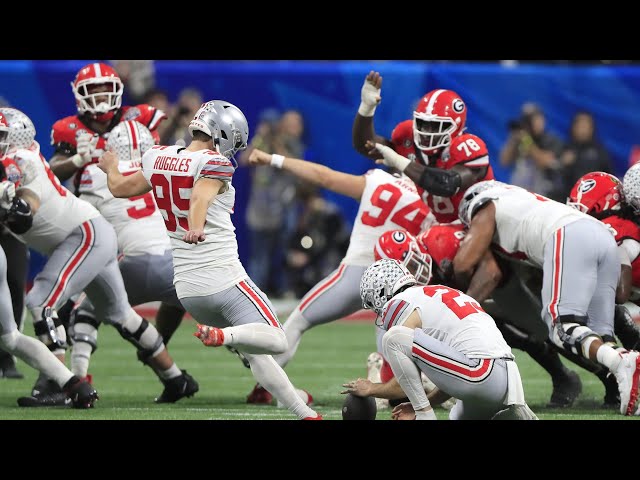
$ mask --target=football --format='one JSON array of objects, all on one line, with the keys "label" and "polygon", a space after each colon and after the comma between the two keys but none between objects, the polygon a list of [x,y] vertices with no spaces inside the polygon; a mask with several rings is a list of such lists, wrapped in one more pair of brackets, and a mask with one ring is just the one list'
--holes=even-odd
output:
[{"label": "football", "polygon": [[343,420],[375,420],[377,412],[375,398],[371,397],[361,397],[351,394],[347,394],[342,407],[342,416]]}]

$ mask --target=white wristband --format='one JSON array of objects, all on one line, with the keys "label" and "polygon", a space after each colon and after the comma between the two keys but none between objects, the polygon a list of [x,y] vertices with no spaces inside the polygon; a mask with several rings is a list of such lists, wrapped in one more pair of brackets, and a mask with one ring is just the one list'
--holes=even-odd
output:
[{"label": "white wristband", "polygon": [[76,154],[71,157],[70,158],[70,159],[75,166],[79,168],[81,168],[85,163],[81,155],[80,154]]},{"label": "white wristband", "polygon": [[358,114],[365,117],[373,117],[376,109],[377,105],[369,105],[363,102],[362,101],[358,109]]},{"label": "white wristband", "polygon": [[271,163],[270,161],[271,166],[281,169],[283,166],[284,158],[286,158],[282,155],[276,154],[272,154]]}]

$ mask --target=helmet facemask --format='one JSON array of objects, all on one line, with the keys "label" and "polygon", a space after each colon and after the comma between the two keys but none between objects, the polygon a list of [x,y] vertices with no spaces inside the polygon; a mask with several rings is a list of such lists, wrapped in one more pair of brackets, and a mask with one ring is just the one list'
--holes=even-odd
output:
[{"label": "helmet facemask", "polygon": [[10,145],[9,140],[9,127],[2,125],[0,125],[0,157],[4,157],[7,153]]},{"label": "helmet facemask", "polygon": [[432,152],[435,150],[449,146],[451,142],[451,135],[456,131],[457,126],[453,119],[449,117],[444,117],[422,113],[414,112],[413,126],[414,142],[419,149],[425,152]]},{"label": "helmet facemask", "polygon": [[[121,107],[123,88],[123,84],[120,79],[115,77],[109,78],[102,78],[97,78],[80,81],[77,85],[72,83],[72,86],[77,103],[77,108],[80,113],[88,113],[97,116],[103,115],[109,112],[114,112]],[[106,86],[103,88],[97,88],[100,86]]]}]

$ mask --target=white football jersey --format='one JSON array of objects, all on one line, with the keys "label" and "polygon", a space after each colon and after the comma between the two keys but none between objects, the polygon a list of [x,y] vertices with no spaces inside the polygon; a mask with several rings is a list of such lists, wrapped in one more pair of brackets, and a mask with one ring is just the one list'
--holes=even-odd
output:
[{"label": "white football jersey", "polygon": [[471,358],[514,358],[511,349],[504,339],[491,316],[485,312],[477,301],[458,290],[442,285],[413,286],[392,298],[385,306],[381,315],[384,330],[387,330],[396,325],[402,325],[414,310],[418,311],[424,332]]},{"label": "white football jersey", "polygon": [[392,175],[381,169],[371,169],[365,175],[365,186],[350,238],[349,246],[342,263],[358,266],[369,266],[375,261],[374,254],[374,247],[380,235],[389,230],[400,229],[405,229],[415,236],[430,226],[435,220],[428,207],[421,198],[413,182],[407,176],[397,177]]},{"label": "white football jersey", "polygon": [[[134,256],[146,254],[161,255],[170,248],[170,243],[165,231],[163,218],[156,206],[151,191],[143,195],[127,198],[115,198],[108,189],[107,176],[96,164],[89,164],[83,171],[79,187],[80,198],[92,204],[113,226],[117,234],[119,251],[126,256]],[[137,161],[130,162],[120,161],[119,170],[125,175],[130,174],[139,170],[141,163]]]},{"label": "white football jersey", "polygon": [[[239,259],[235,228],[231,220],[235,201],[235,190],[231,183],[232,176],[235,168],[227,158],[216,152],[208,150],[193,152],[177,145],[171,146],[161,146],[157,145],[146,151],[142,159],[142,172],[151,186],[156,204],[162,215],[173,252],[174,272],[174,283],[179,298],[214,294],[228,288],[248,277]],[[226,187],[224,193],[217,194],[207,211],[204,231],[206,240],[197,244],[188,244],[182,240],[188,229],[188,215],[191,196],[194,184],[201,177],[218,179],[223,181]]]},{"label": "white football jersey", "polygon": [[47,162],[37,150],[19,149],[9,154],[25,174],[20,188],[28,189],[35,193],[40,199],[40,206],[33,218],[33,225],[28,231],[20,236],[28,246],[45,255],[49,255],[76,227],[89,220],[101,215],[93,206],[77,197],[63,186],[50,168]]},{"label": "white football jersey", "polygon": [[523,260],[532,265],[542,268],[544,246],[556,230],[579,220],[585,219],[602,224],[599,220],[581,212],[574,208],[512,185],[499,184],[493,187],[481,192],[473,199],[469,208],[472,212],[475,204],[491,199],[495,205],[496,230],[493,240],[493,246],[502,253],[508,256]]}]

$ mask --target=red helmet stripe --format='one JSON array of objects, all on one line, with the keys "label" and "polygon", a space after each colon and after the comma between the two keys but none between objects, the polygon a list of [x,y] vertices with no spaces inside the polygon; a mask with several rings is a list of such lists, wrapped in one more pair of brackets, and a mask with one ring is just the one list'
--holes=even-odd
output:
[{"label": "red helmet stripe", "polygon": [[441,94],[447,90],[441,89],[439,89],[434,92],[429,101],[426,108],[426,114],[432,114],[434,105],[437,99],[440,95]]}]

